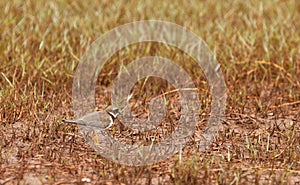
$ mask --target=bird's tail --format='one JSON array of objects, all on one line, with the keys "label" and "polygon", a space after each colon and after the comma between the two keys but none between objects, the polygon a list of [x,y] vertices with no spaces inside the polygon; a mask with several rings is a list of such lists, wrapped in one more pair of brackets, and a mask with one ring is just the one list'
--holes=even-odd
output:
[{"label": "bird's tail", "polygon": [[74,124],[78,125],[82,125],[86,126],[86,124],[76,121],[72,120],[68,120],[64,119],[61,121],[64,123]]}]

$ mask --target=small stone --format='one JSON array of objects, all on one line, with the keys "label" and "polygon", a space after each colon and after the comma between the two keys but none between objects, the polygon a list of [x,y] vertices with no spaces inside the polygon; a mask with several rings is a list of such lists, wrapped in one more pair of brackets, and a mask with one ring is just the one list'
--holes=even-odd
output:
[{"label": "small stone", "polygon": [[90,183],[91,181],[91,179],[86,177],[85,177],[80,180],[83,182],[85,182]]}]

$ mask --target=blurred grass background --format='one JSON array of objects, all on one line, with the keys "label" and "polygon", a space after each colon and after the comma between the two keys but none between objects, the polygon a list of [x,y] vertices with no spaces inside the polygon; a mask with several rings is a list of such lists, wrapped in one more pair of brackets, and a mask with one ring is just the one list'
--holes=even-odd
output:
[{"label": "blurred grass background", "polygon": [[[0,183],[13,182],[25,183],[31,179],[45,183],[62,183],[67,182],[82,183],[82,177],[90,177],[94,183],[167,183],[184,184],[188,183],[199,184],[278,183],[286,184],[299,182],[300,170],[299,122],[300,88],[300,2],[295,0],[231,1],[145,1],[70,1],[66,0],[48,1],[26,1],[12,0],[0,2],[0,124],[0,142],[1,158]],[[66,117],[72,117],[71,94],[73,75],[80,58],[91,43],[104,33],[115,27],[129,22],[150,19],[169,21],[186,27],[201,37],[207,44],[221,65],[228,89],[228,104],[227,109],[228,125],[216,145],[225,142],[234,143],[231,147],[219,148],[200,155],[194,151],[195,159],[185,155],[184,162],[179,164],[177,156],[169,160],[173,162],[142,168],[129,168],[114,164],[96,155],[87,145],[75,127],[61,125],[60,120]],[[232,129],[234,123],[245,130]],[[103,80],[100,85],[106,86]],[[291,125],[287,129],[286,122]],[[109,76],[107,71],[103,76]]]}]

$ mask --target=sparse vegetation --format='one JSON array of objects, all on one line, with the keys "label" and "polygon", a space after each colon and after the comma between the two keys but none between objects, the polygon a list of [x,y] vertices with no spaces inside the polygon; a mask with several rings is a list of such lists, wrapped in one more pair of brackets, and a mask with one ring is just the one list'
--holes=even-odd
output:
[{"label": "sparse vegetation", "polygon": [[[0,184],[86,184],[89,180],[94,184],[291,184],[300,183],[300,5],[300,1],[293,0],[233,1],[179,1],[175,2],[159,1],[71,1],[67,0],[49,1],[44,0],[34,1],[5,0],[0,2],[0,136]],[[226,80],[228,97],[227,102],[226,118],[222,131],[217,139],[205,153],[199,153],[196,143],[202,132],[209,114],[210,97],[205,79],[200,69],[193,66],[193,60],[180,51],[155,43],[136,44],[117,53],[105,66],[99,75],[96,100],[98,109],[103,109],[110,104],[110,93],[112,80],[117,74],[121,61],[125,64],[141,56],[157,54],[171,59],[183,66],[192,77],[199,90],[201,120],[197,126],[197,132],[181,153],[161,163],[145,167],[129,167],[116,164],[97,155],[86,142],[76,126],[61,123],[62,118],[72,118],[72,88],[73,74],[80,59],[91,43],[105,32],[115,27],[129,22],[150,19],[165,20],[185,26],[202,38],[217,57]],[[144,133],[133,133],[117,121],[109,131],[116,137],[127,142],[136,142],[147,143],[150,137],[165,138],[176,126],[180,113],[177,92],[165,95],[168,113],[164,119],[160,130]],[[147,106],[152,97],[174,90],[172,86],[162,79],[150,78],[135,85],[133,92],[132,111],[142,117],[147,116]],[[169,131],[164,134],[163,129]]]}]

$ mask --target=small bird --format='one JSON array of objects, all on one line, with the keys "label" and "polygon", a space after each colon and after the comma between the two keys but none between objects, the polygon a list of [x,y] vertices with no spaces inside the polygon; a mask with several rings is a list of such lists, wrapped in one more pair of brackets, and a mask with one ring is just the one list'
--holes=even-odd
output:
[{"label": "small bird", "polygon": [[76,120],[62,120],[63,123],[67,123],[80,125],[88,127],[103,129],[107,129],[111,127],[113,125],[114,121],[117,117],[119,113],[119,109],[115,107],[111,107],[112,106],[109,107],[103,111],[95,111],[87,114]]}]

